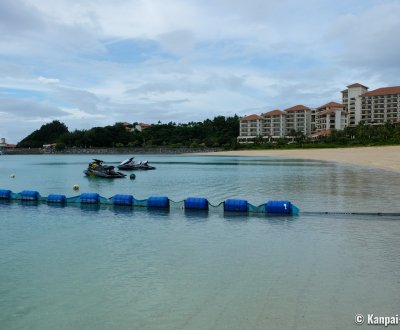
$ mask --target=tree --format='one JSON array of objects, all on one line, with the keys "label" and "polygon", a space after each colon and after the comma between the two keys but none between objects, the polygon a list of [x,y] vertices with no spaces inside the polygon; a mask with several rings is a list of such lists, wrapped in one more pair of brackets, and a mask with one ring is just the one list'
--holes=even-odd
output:
[{"label": "tree", "polygon": [[46,144],[50,144],[58,142],[61,136],[66,133],[69,133],[67,126],[63,123],[57,120],[55,120],[50,123],[42,125],[40,129],[35,131],[26,137],[17,144],[17,147],[21,147],[28,148],[26,147],[39,148]]}]

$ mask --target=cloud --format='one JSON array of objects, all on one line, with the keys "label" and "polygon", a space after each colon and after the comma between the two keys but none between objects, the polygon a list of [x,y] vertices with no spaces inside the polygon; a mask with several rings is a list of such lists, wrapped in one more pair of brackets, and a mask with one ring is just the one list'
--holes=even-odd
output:
[{"label": "cloud", "polygon": [[60,80],[56,78],[47,78],[40,76],[39,75],[38,80],[41,82],[45,84],[56,84],[60,82]]},{"label": "cloud", "polygon": [[29,123],[39,124],[48,119],[63,119],[71,129],[111,124],[117,121],[183,121],[200,120],[217,115],[245,114],[250,109],[281,109],[300,103],[311,106],[318,106],[329,101],[340,101],[340,90],[350,83],[359,82],[375,88],[391,85],[398,85],[400,42],[396,37],[399,26],[400,3],[396,1],[349,0],[344,3],[327,0],[311,0],[299,1],[227,0],[207,1],[119,0],[112,2],[106,0],[73,2],[66,0],[5,0],[0,3],[0,86],[1,110],[0,132],[8,132],[6,137],[18,140],[26,134],[25,126],[19,125],[9,130],[12,120],[25,116]]},{"label": "cloud", "polygon": [[185,30],[177,30],[161,34],[157,38],[163,48],[170,52],[180,54],[184,54],[193,49],[195,42],[193,33],[189,30]]},{"label": "cloud", "polygon": [[7,1],[0,1],[0,33],[3,37],[7,37],[10,33],[14,35],[23,32],[30,32],[33,30],[40,30],[44,27],[44,23],[41,17],[40,13],[33,5],[27,4],[19,0]]},{"label": "cloud", "polygon": [[34,101],[17,99],[7,98],[0,98],[0,111],[3,113],[15,118],[19,121],[24,119],[30,120],[36,118],[54,118],[66,114],[62,110],[52,104],[48,102],[38,102]]}]

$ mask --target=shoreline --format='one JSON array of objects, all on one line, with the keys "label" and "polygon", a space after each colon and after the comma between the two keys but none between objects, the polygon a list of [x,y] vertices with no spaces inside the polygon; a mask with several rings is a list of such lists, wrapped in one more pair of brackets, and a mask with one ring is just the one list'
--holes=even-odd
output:
[{"label": "shoreline", "polygon": [[302,159],[317,160],[341,163],[364,166],[400,173],[400,146],[382,146],[378,147],[365,147],[343,148],[306,149],[266,150],[247,150],[225,151],[206,153],[196,153],[196,155],[229,156],[253,156],[274,157],[283,158]]},{"label": "shoreline", "polygon": [[123,147],[121,148],[68,148],[61,150],[38,148],[24,148],[0,149],[3,153],[3,155],[52,155],[50,154],[59,155],[74,155],[87,154],[91,155],[104,154],[164,154],[168,155],[199,153],[207,153],[221,151],[221,148],[187,148],[181,147],[177,148],[167,147],[137,147],[135,148]]}]

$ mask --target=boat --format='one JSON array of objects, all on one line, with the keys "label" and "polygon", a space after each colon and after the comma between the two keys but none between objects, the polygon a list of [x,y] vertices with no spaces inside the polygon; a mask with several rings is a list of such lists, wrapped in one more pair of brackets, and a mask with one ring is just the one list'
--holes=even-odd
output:
[{"label": "boat", "polygon": [[121,163],[118,167],[119,170],[152,170],[156,169],[155,167],[148,164],[148,161],[142,161],[138,163],[135,163],[134,158],[135,157],[132,157],[122,162]]},{"label": "boat", "polygon": [[102,160],[94,159],[93,158],[93,162],[89,163],[88,168],[83,172],[88,176],[94,176],[106,178],[124,178],[126,175],[120,172],[116,172],[114,169],[114,166],[104,165]]}]

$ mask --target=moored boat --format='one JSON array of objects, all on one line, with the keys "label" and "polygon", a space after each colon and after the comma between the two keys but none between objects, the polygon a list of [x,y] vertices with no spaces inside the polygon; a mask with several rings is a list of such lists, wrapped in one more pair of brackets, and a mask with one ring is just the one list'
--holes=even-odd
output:
[{"label": "moored boat", "polygon": [[148,164],[148,161],[138,162],[140,163],[135,163],[134,158],[135,157],[132,157],[122,162],[121,163],[118,167],[119,170],[153,170],[156,168],[155,167]]},{"label": "moored boat", "polygon": [[104,165],[102,160],[94,159],[93,158],[93,162],[89,163],[88,168],[83,172],[88,176],[94,176],[106,178],[124,178],[126,175],[120,172],[116,172],[114,169],[114,166]]}]

